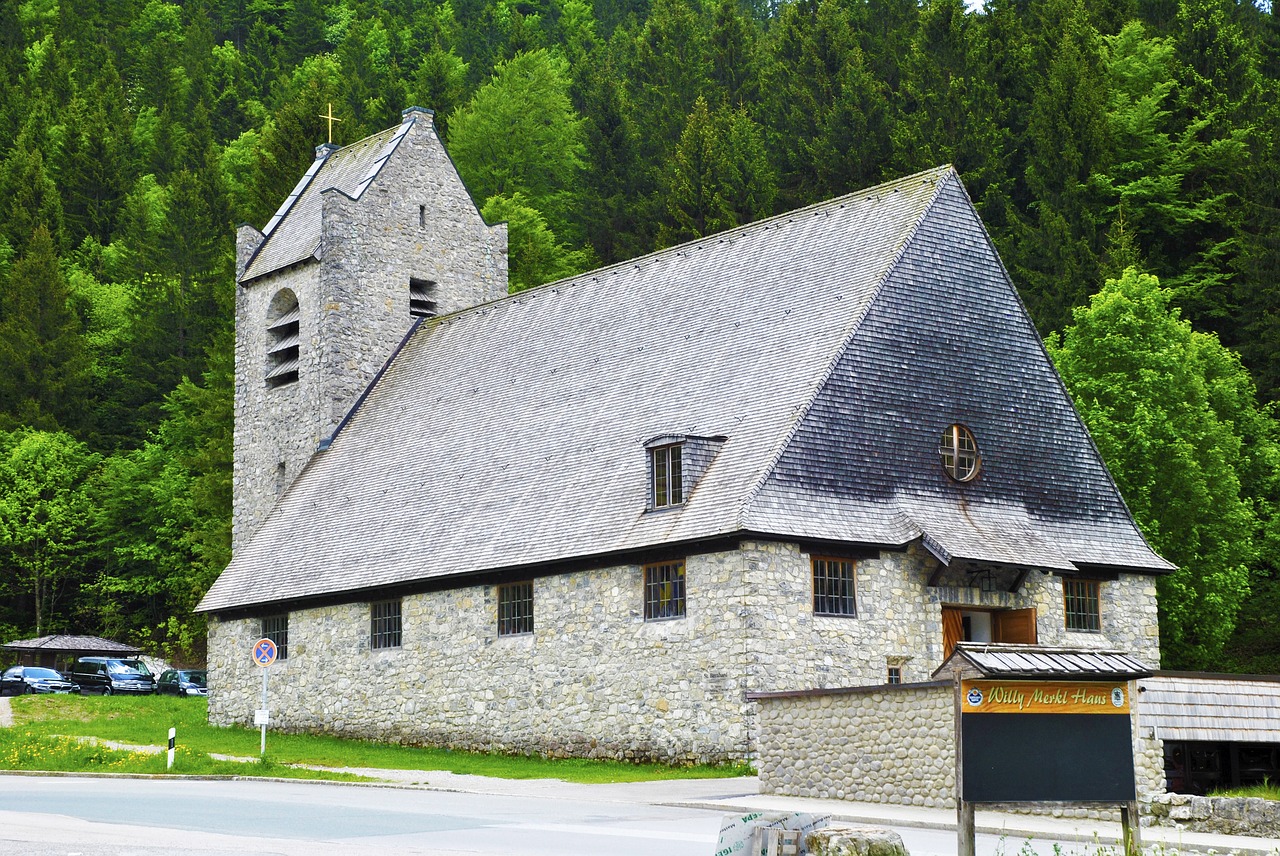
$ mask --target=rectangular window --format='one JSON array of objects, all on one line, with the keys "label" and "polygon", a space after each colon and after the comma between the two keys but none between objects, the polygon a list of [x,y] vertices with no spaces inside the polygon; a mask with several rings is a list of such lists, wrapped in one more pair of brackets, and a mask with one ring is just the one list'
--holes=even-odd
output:
[{"label": "rectangular window", "polygon": [[682,561],[669,563],[644,566],[645,612],[645,621],[685,617],[686,612],[685,595],[685,563]]},{"label": "rectangular window", "polygon": [[887,669],[887,684],[894,685],[902,683],[901,667],[895,666],[889,666]]},{"label": "rectangular window", "polygon": [[402,604],[399,599],[371,604],[370,639],[370,647],[375,650],[401,647],[402,627]]},{"label": "rectangular window", "polygon": [[662,508],[682,504],[683,497],[682,447],[678,444],[651,449],[652,481],[653,486],[652,503],[653,508]]},{"label": "rectangular window", "polygon": [[261,637],[269,639],[277,646],[277,660],[284,660],[288,658],[288,613],[264,617],[261,623]]},{"label": "rectangular window", "polygon": [[814,602],[814,613],[820,615],[845,616],[857,617],[855,588],[855,562],[846,559],[816,558],[812,560]]},{"label": "rectangular window", "polygon": [[526,581],[498,586],[498,636],[506,636],[532,634],[534,630],[533,615],[533,581]]},{"label": "rectangular window", "polygon": [[1071,630],[1094,632],[1101,632],[1100,607],[1100,582],[1091,580],[1063,579],[1066,629]]}]

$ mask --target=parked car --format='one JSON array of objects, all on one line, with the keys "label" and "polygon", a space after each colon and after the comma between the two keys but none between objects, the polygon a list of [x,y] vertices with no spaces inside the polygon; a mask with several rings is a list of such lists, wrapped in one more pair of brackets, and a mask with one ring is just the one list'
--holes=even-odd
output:
[{"label": "parked car", "polygon": [[53,669],[17,665],[6,670],[0,678],[0,696],[41,693],[80,693],[80,687],[61,673]]},{"label": "parked car", "polygon": [[71,679],[80,685],[82,694],[150,694],[155,692],[155,679],[144,662],[134,659],[95,657],[80,657],[70,675]]},{"label": "parked car", "polygon": [[183,670],[170,669],[161,674],[156,685],[157,693],[181,696],[208,696],[207,671],[203,669]]}]

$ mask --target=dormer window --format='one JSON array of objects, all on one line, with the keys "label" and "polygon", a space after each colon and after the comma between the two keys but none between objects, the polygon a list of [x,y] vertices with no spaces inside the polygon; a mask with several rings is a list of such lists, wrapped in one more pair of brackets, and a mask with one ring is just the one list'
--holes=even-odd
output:
[{"label": "dormer window", "polygon": [[[644,444],[648,462],[648,484],[647,509],[653,511],[678,507],[686,502],[726,440],[724,436],[700,436],[670,433],[653,437]],[[641,488],[637,485],[637,496]]]},{"label": "dormer window", "polygon": [[966,482],[975,478],[979,473],[981,460],[974,435],[963,425],[953,424],[944,431],[940,441],[939,452],[943,468],[949,477],[959,482]]},{"label": "dormer window", "polygon": [[268,324],[267,363],[265,377],[267,386],[273,388],[296,382],[299,378],[300,310],[297,298],[292,291],[286,289],[279,292],[272,301]]},{"label": "dormer window", "polygon": [[435,317],[438,313],[436,298],[436,283],[425,279],[411,278],[409,289],[409,316],[429,318]]},{"label": "dormer window", "polygon": [[671,444],[650,449],[652,493],[652,508],[663,508],[682,504],[684,500],[683,477],[683,444]]}]

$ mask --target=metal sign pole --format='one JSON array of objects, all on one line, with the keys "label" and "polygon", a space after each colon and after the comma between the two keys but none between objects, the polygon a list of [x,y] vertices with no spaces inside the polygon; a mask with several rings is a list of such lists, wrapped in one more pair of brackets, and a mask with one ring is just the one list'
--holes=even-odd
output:
[{"label": "metal sign pole", "polygon": [[[268,710],[268,677],[269,667],[262,667],[262,695],[261,710],[264,711]],[[262,717],[261,734],[261,742],[260,755],[265,756],[266,733],[267,729],[266,717]]]}]

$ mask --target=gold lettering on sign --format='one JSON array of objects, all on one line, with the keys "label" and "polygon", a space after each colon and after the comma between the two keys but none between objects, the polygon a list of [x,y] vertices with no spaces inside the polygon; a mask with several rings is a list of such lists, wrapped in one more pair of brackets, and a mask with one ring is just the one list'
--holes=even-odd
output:
[{"label": "gold lettering on sign", "polygon": [[970,713],[1063,713],[1126,714],[1130,711],[1126,686],[1109,683],[1072,681],[995,681],[965,680],[963,684],[964,711]]}]

